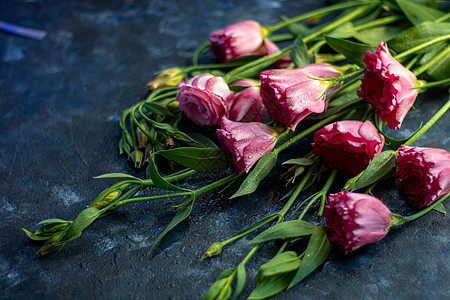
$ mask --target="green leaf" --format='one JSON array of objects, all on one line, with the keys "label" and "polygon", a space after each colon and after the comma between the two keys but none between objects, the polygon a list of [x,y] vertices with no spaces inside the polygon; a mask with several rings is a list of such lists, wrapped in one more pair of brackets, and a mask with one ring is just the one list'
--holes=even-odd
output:
[{"label": "green leaf", "polygon": [[257,286],[250,295],[248,299],[264,299],[274,295],[278,293],[288,287],[295,274],[295,271],[283,274],[264,278]]},{"label": "green leaf", "polygon": [[316,159],[304,158],[294,158],[296,159],[291,159],[283,163],[283,165],[286,164],[293,164],[306,166],[314,164],[316,161]]},{"label": "green leaf", "polygon": [[99,217],[102,211],[98,209],[93,207],[89,207],[84,210],[78,215],[74,221],[63,233],[59,240],[62,241],[67,242],[76,238],[80,236],[83,230],[92,223],[95,219]]},{"label": "green leaf", "polygon": [[149,256],[155,247],[162,239],[168,232],[178,225],[178,224],[189,216],[192,210],[193,205],[195,197],[191,195],[191,201],[186,205],[177,210],[177,213],[166,228],[164,230],[156,239],[152,246],[152,247],[149,252]]},{"label": "green leaf", "polygon": [[225,270],[218,276],[217,280],[218,280],[229,277],[236,269],[237,268],[230,268]]},{"label": "green leaf", "polygon": [[148,169],[150,179],[151,179],[156,186],[164,190],[177,191],[186,191],[193,192],[190,190],[181,188],[174,185],[169,182],[162,177],[159,173],[155,164],[155,156],[153,153],[150,157]]},{"label": "green leaf", "polygon": [[168,150],[161,150],[156,153],[159,154],[170,160],[174,161],[183,166],[202,172],[218,173],[225,170],[228,166],[227,158],[223,150],[218,148],[207,148],[185,147],[181,147]]},{"label": "green leaf", "polygon": [[345,56],[349,61],[358,65],[364,68],[363,60],[365,51],[369,50],[374,53],[376,50],[377,46],[372,45],[368,45],[354,42],[343,39],[330,37],[329,36],[325,36],[328,45],[336,51],[341,54]]},{"label": "green leaf", "polygon": [[164,107],[156,103],[152,102],[147,102],[143,104],[143,106],[147,111],[148,112],[153,113],[166,117],[173,117],[173,114],[170,112]]},{"label": "green leaf", "polygon": [[[395,38],[388,42],[389,48],[393,49],[398,53],[402,52],[436,38],[450,33],[450,23],[445,22],[441,23],[431,22],[425,22],[419,25],[418,25],[406,30],[401,33]],[[427,53],[430,48],[428,47],[416,52],[419,53]]]},{"label": "green leaf", "polygon": [[250,243],[260,243],[276,239],[285,239],[293,237],[306,236],[310,235],[316,230],[316,226],[308,222],[300,220],[296,220],[292,221],[288,221],[276,224],[263,232],[254,238]]},{"label": "green leaf", "polygon": [[246,281],[246,274],[245,265],[244,263],[240,263],[237,268],[236,286],[233,294],[231,298],[234,299],[235,299],[241,294],[243,289],[244,289]]},{"label": "green leaf", "polygon": [[434,211],[435,210],[443,214],[447,215],[447,213],[445,207],[444,208],[443,203],[442,203],[438,204],[438,205],[434,207]]},{"label": "green leaf", "polygon": [[298,270],[290,284],[288,288],[290,288],[302,280],[327,260],[332,245],[327,236],[327,229],[325,225],[321,225],[323,226],[316,227],[316,229],[313,233],[308,244],[305,255],[301,264]]},{"label": "green leaf", "polygon": [[261,158],[259,160],[254,168],[250,172],[245,179],[241,185],[239,189],[230,199],[249,194],[255,191],[261,181],[267,176],[274,166],[277,160],[277,156],[278,156],[277,152],[272,151],[268,153]]},{"label": "green leaf", "polygon": [[414,3],[410,1],[402,0],[396,0],[398,5],[410,22],[415,25],[418,25],[426,21],[431,21],[439,18],[444,15],[444,13],[436,9],[426,6]]},{"label": "green leaf", "polygon": [[[442,80],[450,78],[450,55],[447,55],[437,63],[434,64],[429,67],[426,72],[429,76],[435,80]],[[440,48],[436,49],[439,50],[436,54],[441,51],[445,51],[445,49],[438,49]],[[423,64],[427,63],[429,61],[425,61]]]},{"label": "green leaf", "polygon": [[345,23],[334,30],[328,33],[327,36],[334,38],[349,38],[354,36],[357,32],[354,28],[352,23],[350,22],[346,22],[348,23]]},{"label": "green leaf", "polygon": [[186,134],[193,140],[187,143],[192,147],[207,148],[219,148],[215,142],[207,137],[199,133],[194,132]]},{"label": "green leaf", "polygon": [[137,180],[140,182],[142,182],[142,180],[134,176],[128,174],[120,173],[106,173],[108,174],[103,174],[98,176],[92,177],[95,179],[113,178],[130,178],[136,180]]},{"label": "green leaf", "polygon": [[298,269],[301,264],[301,259],[298,257],[296,252],[292,251],[287,251],[276,255],[276,256],[260,267],[258,273],[258,282],[261,282],[264,278],[282,274],[293,271]]},{"label": "green leaf", "polygon": [[228,278],[222,278],[224,279],[217,280],[210,288],[207,293],[202,299],[205,300],[228,299],[227,298],[223,298],[223,293],[227,291],[229,288],[229,293],[231,293],[231,288],[228,283]]},{"label": "green leaf", "polygon": [[294,40],[293,45],[293,47],[289,55],[291,59],[297,67],[301,67],[306,65],[309,64],[309,55],[306,47],[301,37],[299,36]]},{"label": "green leaf", "polygon": [[394,38],[402,32],[404,28],[397,27],[391,26],[382,26],[370,29],[358,32],[353,36],[358,40],[366,44],[378,44],[382,41],[386,42]]},{"label": "green leaf", "polygon": [[395,152],[391,150],[387,150],[382,152],[373,159],[367,167],[362,173],[362,174],[351,189],[352,192],[365,187],[377,181],[389,172],[394,166],[395,162],[395,158],[394,156]]}]

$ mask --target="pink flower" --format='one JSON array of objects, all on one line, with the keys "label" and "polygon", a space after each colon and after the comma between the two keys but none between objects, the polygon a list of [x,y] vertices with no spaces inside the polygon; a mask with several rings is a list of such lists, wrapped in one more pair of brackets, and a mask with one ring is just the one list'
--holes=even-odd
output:
[{"label": "pink flower", "polygon": [[260,94],[260,88],[257,86],[258,82],[250,80],[242,80],[232,84],[232,86],[247,86],[249,87],[236,94],[229,107],[229,114],[228,118],[233,121],[242,122],[260,122],[263,117],[265,109]]},{"label": "pink flower", "polygon": [[330,194],[328,198],[328,204],[325,208],[324,215],[328,229],[328,233],[329,239],[345,249],[346,254],[354,251],[364,245],[376,242],[380,240],[388,233],[387,229],[390,224],[397,221],[391,214],[389,209],[378,199],[370,195],[345,191],[334,194]]},{"label": "pink flower", "polygon": [[276,133],[273,129],[262,123],[256,122],[246,123],[234,122],[227,119],[223,118],[221,122],[221,128],[216,131],[218,137],[225,151],[232,155],[233,165],[233,169],[236,173],[240,173],[244,172],[248,173],[252,166],[263,156],[272,150],[275,144],[275,139]]},{"label": "pink flower", "polygon": [[294,131],[299,122],[308,115],[312,113],[320,113],[326,110],[328,102],[326,99],[326,94],[336,89],[338,86],[329,89],[332,83],[331,81],[322,81],[313,77],[336,77],[341,76],[339,72],[329,64],[311,64],[300,68],[292,69],[278,69],[263,71],[260,76],[261,80],[261,96],[270,118],[277,123],[288,126]]},{"label": "pink flower", "polygon": [[260,54],[260,49],[263,43],[263,30],[259,23],[252,21],[243,21],[212,32],[209,36],[209,39],[211,43],[210,48],[220,62],[225,62],[242,56]]},{"label": "pink flower", "polygon": [[179,102],[179,108],[187,117],[199,125],[208,126],[218,126],[222,117],[223,116],[228,114],[228,102],[232,99],[233,95],[225,81],[220,77],[216,77],[210,74],[206,73],[193,78],[192,78],[186,82],[182,82],[177,86],[180,87],[176,97]]},{"label": "pink flower", "polygon": [[384,145],[384,137],[378,133],[376,129],[372,123],[368,121],[364,122],[358,121],[339,121],[325,126],[314,134],[314,143],[312,143],[312,151],[323,160],[325,164],[331,168],[336,168],[341,170],[351,176],[355,176],[365,169],[373,158],[380,153]]},{"label": "pink flower", "polygon": [[400,183],[402,187],[403,193],[407,195],[408,200],[414,207],[421,208],[428,206],[434,202],[439,198],[450,192],[450,153],[442,149],[418,147],[411,147],[402,145],[398,150],[398,155],[396,156],[397,164],[397,169],[395,173],[395,177]]},{"label": "pink flower", "polygon": [[364,77],[361,80],[361,90],[358,91],[358,96],[372,105],[377,115],[392,129],[399,129],[407,113],[412,106],[418,94],[418,89],[415,89],[417,82],[415,75],[392,57],[385,42],[381,42],[378,47],[376,53],[372,53],[369,51],[365,51],[364,64],[366,65]]},{"label": "pink flower", "polygon": [[[264,56],[280,52],[280,50],[278,46],[267,38],[264,38],[264,43],[261,54]],[[292,62],[291,57],[290,59],[289,55],[285,55],[277,61],[274,65],[278,68],[284,68],[291,64]]]}]

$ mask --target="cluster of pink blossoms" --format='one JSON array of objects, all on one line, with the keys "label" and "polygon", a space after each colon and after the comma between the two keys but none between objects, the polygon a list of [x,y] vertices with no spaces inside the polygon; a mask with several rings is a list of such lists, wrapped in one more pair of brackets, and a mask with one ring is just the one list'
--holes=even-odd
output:
[{"label": "cluster of pink blossoms", "polygon": [[[328,95],[340,86],[329,80],[321,80],[321,78],[336,78],[342,75],[336,68],[328,64],[318,63],[292,69],[280,69],[291,62],[287,56],[276,63],[277,69],[263,71],[260,76],[260,84],[247,80],[240,81],[233,84],[248,87],[235,95],[223,79],[209,74],[204,74],[180,83],[177,97],[181,111],[194,122],[203,126],[222,126],[217,131],[217,135],[225,151],[232,155],[233,169],[236,173],[248,172],[257,161],[274,148],[277,136],[276,131],[261,122],[265,109],[271,120],[294,131],[300,121],[312,113],[321,113],[326,111],[329,99]],[[366,52],[364,60],[366,68],[358,96],[372,105],[375,112],[392,129],[398,129],[415,100],[418,93],[415,75],[392,57],[385,43],[381,42],[375,53]],[[345,249],[346,253],[351,252],[366,244],[378,241],[387,234],[387,228],[396,221],[389,210],[381,201],[370,195],[345,192],[330,195],[324,213],[330,238]],[[315,132],[312,150],[328,167],[338,169],[350,176],[355,176],[365,170],[374,157],[382,151],[384,139],[371,122],[351,121],[337,121]],[[403,146],[398,150],[396,178],[401,184],[411,204],[419,208],[427,206],[450,191],[450,155],[446,150]],[[224,62],[246,55],[266,55],[280,51],[278,47],[266,38],[260,25],[253,21],[245,21],[213,32],[210,36],[211,48],[219,61]]]}]

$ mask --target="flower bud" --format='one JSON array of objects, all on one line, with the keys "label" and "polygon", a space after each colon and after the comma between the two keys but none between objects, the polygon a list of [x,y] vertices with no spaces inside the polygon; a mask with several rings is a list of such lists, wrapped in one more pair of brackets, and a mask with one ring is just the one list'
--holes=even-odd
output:
[{"label": "flower bud", "polygon": [[251,168],[260,158],[273,149],[275,143],[276,131],[262,123],[255,122],[245,123],[235,122],[231,121],[224,117],[221,122],[221,128],[216,131],[218,139],[219,139],[225,151],[232,155],[233,165],[233,169],[236,173],[240,173],[244,172],[248,173]]},{"label": "flower bud", "polygon": [[210,47],[212,52],[216,55],[218,61],[225,62],[242,56],[260,54],[260,49],[263,43],[263,29],[258,22],[248,20],[250,21],[245,21],[231,25],[213,32],[208,36],[211,43]]},{"label": "flower bud", "polygon": [[193,78],[192,78],[186,82],[180,82],[179,86],[180,88],[176,96],[176,97],[179,102],[179,108],[186,116],[198,125],[207,126],[218,126],[222,117],[228,115],[228,103],[233,98],[233,94],[224,80],[220,77],[216,77],[208,73],[206,73]]},{"label": "flower bud", "polygon": [[314,134],[314,143],[312,143],[313,153],[320,157],[328,167],[340,169],[350,176],[355,176],[365,169],[373,158],[381,152],[384,145],[384,137],[380,135],[372,123],[368,121],[364,122],[358,121],[339,121],[325,126]]},{"label": "flower bud", "polygon": [[176,87],[178,84],[183,78],[183,74],[179,74],[184,70],[180,68],[169,68],[159,73],[159,75],[154,79],[151,82],[147,83],[146,88],[148,89],[155,90],[160,89],[164,87]]},{"label": "flower bud", "polygon": [[118,190],[110,193],[109,194],[99,201],[92,205],[90,206],[93,207],[94,207],[98,209],[102,209],[110,204],[110,202],[116,199],[119,194]]},{"label": "flower bud", "polygon": [[390,210],[378,199],[370,195],[345,191],[335,194],[330,194],[328,198],[328,204],[325,208],[324,215],[328,229],[329,239],[345,249],[346,254],[354,251],[364,245],[376,242],[380,240],[388,233],[387,229],[391,224],[399,222],[391,213]]},{"label": "flower bud", "polygon": [[450,153],[443,149],[419,147],[411,147],[402,145],[398,150],[398,154],[396,157],[397,165],[397,169],[395,173],[395,177],[401,185],[403,193],[406,195],[410,204],[418,208],[423,208],[430,205],[438,199],[450,192]]},{"label": "flower bud", "polygon": [[336,89],[338,85],[332,88],[329,87],[334,83],[331,81],[322,81],[318,78],[333,77],[339,77],[340,73],[335,68],[328,64],[311,64],[300,68],[292,69],[278,69],[263,71],[260,76],[261,80],[261,92],[262,100],[268,112],[269,117],[277,123],[288,126],[293,132],[301,120],[312,113],[321,113],[326,110],[328,102],[325,95]]},{"label": "flower bud", "polygon": [[38,250],[38,254],[41,256],[45,255],[60,249],[64,244],[65,243],[57,242],[60,237],[61,237],[62,233],[60,233],[53,236]]},{"label": "flower bud", "polygon": [[365,52],[364,63],[366,66],[364,76],[361,80],[361,90],[358,91],[358,96],[372,105],[376,114],[392,129],[396,129],[400,128],[404,118],[413,104],[418,94],[418,89],[414,88],[418,85],[415,75],[392,57],[385,42],[381,42],[378,47],[375,54],[368,51]]},{"label": "flower bud", "polygon": [[242,122],[260,122],[263,117],[265,109],[260,94],[260,88],[256,85],[259,83],[249,80],[242,80],[231,84],[234,86],[248,86],[248,87],[235,95],[229,107],[229,114],[228,118],[233,121]]}]

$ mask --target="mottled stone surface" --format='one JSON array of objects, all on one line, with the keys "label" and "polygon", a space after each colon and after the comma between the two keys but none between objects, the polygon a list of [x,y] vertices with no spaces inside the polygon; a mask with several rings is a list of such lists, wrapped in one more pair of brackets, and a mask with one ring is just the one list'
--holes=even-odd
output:
[{"label": "mottled stone surface", "polygon": [[[36,223],[47,218],[73,219],[93,198],[115,180],[93,180],[93,176],[110,172],[136,173],[118,153],[119,128],[118,123],[122,111],[145,95],[144,85],[156,71],[172,66],[189,64],[194,49],[205,41],[209,32],[231,23],[252,18],[264,24],[275,24],[280,14],[293,15],[324,6],[324,1],[251,0],[163,1],[20,1],[2,0],[0,4],[0,19],[14,24],[47,30],[48,34],[44,40],[36,41],[0,32],[0,228],[0,298],[37,298],[194,299],[202,296],[222,270],[237,265],[250,249],[248,237],[227,246],[219,257],[201,262],[197,260],[209,245],[231,236],[261,217],[278,210],[282,205],[278,200],[286,190],[276,179],[284,169],[280,167],[264,182],[264,187],[251,196],[230,200],[220,194],[209,194],[198,200],[190,217],[164,239],[151,258],[147,255],[152,243],[173,215],[170,205],[173,201],[135,204],[120,208],[87,228],[80,238],[68,244],[58,253],[40,259],[36,254],[39,245],[30,241],[21,230],[22,227],[31,230]],[[334,251],[331,261],[294,288],[277,295],[274,299],[386,299],[449,299],[449,235],[448,217],[432,212],[420,220],[391,231],[385,239],[344,258],[341,252]],[[422,111],[407,117],[401,136],[406,137],[433,114],[446,100],[447,94],[443,90],[420,95],[415,106]],[[447,115],[414,145],[450,148],[450,123]],[[395,189],[391,173],[374,192],[395,212],[412,213]],[[257,268],[276,252],[275,244],[268,244],[250,261],[247,268],[248,283],[241,297],[248,296],[254,287]],[[195,187],[213,180],[215,176],[201,175],[187,181],[186,186]],[[281,158],[307,153],[308,143],[300,143]]]}]

